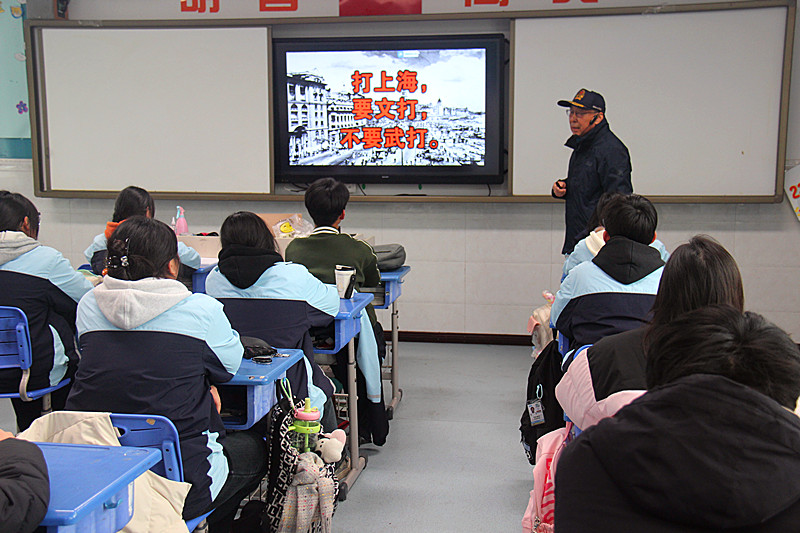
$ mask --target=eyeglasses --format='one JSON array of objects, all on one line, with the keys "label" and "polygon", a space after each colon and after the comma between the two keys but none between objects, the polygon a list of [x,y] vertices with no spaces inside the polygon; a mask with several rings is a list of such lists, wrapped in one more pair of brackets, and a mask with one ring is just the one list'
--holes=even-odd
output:
[{"label": "eyeglasses", "polygon": [[588,110],[580,110],[573,108],[569,108],[565,110],[567,117],[574,115],[579,118],[583,118],[585,116],[592,114],[598,114],[598,111]]}]

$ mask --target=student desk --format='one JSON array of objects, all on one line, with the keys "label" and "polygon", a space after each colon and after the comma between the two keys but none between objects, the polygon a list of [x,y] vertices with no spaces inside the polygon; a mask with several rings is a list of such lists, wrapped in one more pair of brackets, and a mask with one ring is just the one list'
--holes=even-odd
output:
[{"label": "student desk", "polygon": [[133,481],[161,459],[161,451],[154,448],[145,448],[47,443],[36,443],[42,451],[48,467],[51,491],[50,501],[46,515],[41,525],[46,527],[48,533],[110,533],[122,529],[131,519],[133,512]]},{"label": "student desk", "polygon": [[372,305],[377,309],[387,309],[391,305],[391,364],[385,367],[389,372],[381,377],[390,381],[392,385],[392,398],[390,403],[387,407],[387,417],[391,421],[395,409],[401,400],[403,391],[399,388],[398,373],[398,346],[399,330],[398,321],[399,313],[397,308],[396,301],[401,294],[403,279],[411,269],[408,265],[395,270],[381,272],[381,286],[384,296],[382,304],[376,303]]},{"label": "student desk", "polygon": [[222,419],[226,429],[237,430],[248,429],[265,416],[276,402],[275,382],[285,377],[287,370],[301,360],[304,356],[302,350],[292,349],[280,349],[278,355],[273,356],[272,362],[267,364],[257,363],[244,358],[239,369],[233,378],[229,382],[217,386],[223,394],[229,394],[237,398],[237,404],[245,403],[246,410],[238,413],[226,412],[226,405],[227,401],[223,401]]},{"label": "student desk", "polygon": [[365,308],[374,298],[373,294],[365,293],[359,293],[354,295],[351,300],[341,299],[339,312],[334,319],[334,348],[325,350],[315,348],[315,353],[328,354],[335,354],[346,345],[348,350],[347,376],[348,386],[348,397],[349,431],[348,440],[351,464],[348,472],[340,482],[340,500],[346,499],[348,488],[352,486],[366,465],[366,458],[359,455],[359,441],[357,399],[355,347],[354,338],[361,331],[360,320],[361,314]]}]

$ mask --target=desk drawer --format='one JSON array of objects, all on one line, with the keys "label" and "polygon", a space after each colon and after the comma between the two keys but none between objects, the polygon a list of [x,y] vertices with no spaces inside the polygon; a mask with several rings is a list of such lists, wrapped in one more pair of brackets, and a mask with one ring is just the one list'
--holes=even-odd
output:
[{"label": "desk drawer", "polygon": [[[248,429],[265,416],[276,402],[275,389],[275,381],[268,384],[243,386],[235,385],[223,385],[219,386],[223,406],[222,419],[226,429],[233,430],[243,430]],[[277,380],[286,376],[284,372]]]}]

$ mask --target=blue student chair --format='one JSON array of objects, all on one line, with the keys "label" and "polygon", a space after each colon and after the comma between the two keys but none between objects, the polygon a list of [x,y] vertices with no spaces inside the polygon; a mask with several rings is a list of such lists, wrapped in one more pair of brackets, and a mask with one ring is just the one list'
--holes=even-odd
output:
[{"label": "blue student chair", "polygon": [[50,393],[66,386],[70,382],[69,378],[63,380],[54,386],[30,391],[27,389],[33,357],[31,348],[30,333],[27,318],[24,312],[17,307],[0,306],[0,369],[10,369],[19,368],[22,372],[18,393],[0,393],[0,398],[17,398],[27,402],[43,397],[43,415],[51,411]]},{"label": "blue student chair", "polygon": [[[122,446],[155,448],[161,450],[162,460],[157,463],[150,469],[155,473],[173,481],[184,481],[182,467],[179,436],[174,424],[167,418],[159,415],[129,414],[112,413],[110,416],[112,423],[120,432],[119,441]],[[209,516],[211,511],[194,519],[186,521],[187,531],[192,532],[202,520]]]}]

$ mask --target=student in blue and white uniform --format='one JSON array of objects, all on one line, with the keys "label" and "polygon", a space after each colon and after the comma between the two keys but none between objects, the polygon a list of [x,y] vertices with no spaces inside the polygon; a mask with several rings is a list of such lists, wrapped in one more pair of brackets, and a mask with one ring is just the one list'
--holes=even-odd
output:
[{"label": "student in blue and white uniform", "polygon": [[[22,195],[0,190],[0,305],[20,308],[26,315],[29,325],[33,358],[28,389],[33,390],[49,387],[74,374],[78,359],[74,344],[75,316],[78,302],[93,287],[85,276],[75,271],[61,253],[38,242],[40,215],[33,203]],[[42,413],[43,399],[26,402],[16,399],[12,399],[19,429],[24,430]],[[15,392],[19,390],[21,371],[14,369],[0,370],[0,392]],[[69,385],[51,394],[52,409],[62,410],[69,391]]]},{"label": "student in blue and white uniform", "polygon": [[642,326],[648,321],[665,263],[658,250],[649,245],[654,241],[658,215],[651,202],[642,196],[633,194],[620,196],[610,201],[606,209],[604,237],[606,243],[592,260],[584,262],[573,268],[562,282],[551,309],[551,319],[560,333],[569,338],[571,350],[594,343],[604,337]]},{"label": "student in blue and white uniform", "polygon": [[[131,216],[144,216],[148,218],[153,218],[155,214],[155,202],[147,191],[139,187],[129,186],[122,190],[116,198],[112,221],[107,222],[105,232],[96,236],[91,244],[84,252],[87,263],[91,264],[92,271],[97,274],[102,274],[105,267],[107,240],[120,223]],[[178,255],[181,264],[193,269],[198,269],[201,265],[201,258],[198,252],[178,241]]]},{"label": "student in blue and white uniform", "polygon": [[144,217],[131,217],[118,226],[108,242],[108,274],[102,283],[82,299],[78,308],[77,324],[82,357],[67,404],[67,409],[164,415],[174,423],[180,436],[184,477],[191,485],[182,515],[189,520],[213,508],[215,512],[208,518],[212,529],[226,530],[242,497],[255,488],[266,471],[267,461],[263,435],[254,429],[226,434],[219,413],[221,407],[215,385],[229,381],[241,365],[243,350],[238,333],[232,329],[219,302],[204,294],[192,294],[176,278],[179,266],[176,237],[167,224]]},{"label": "student in blue and white uniform", "polygon": [[[305,359],[287,372],[295,395],[300,398],[309,397],[313,406],[318,408],[325,415],[332,415],[331,409],[326,410],[324,406],[333,395],[333,385],[315,362],[309,328],[330,325],[338,312],[340,300],[335,286],[322,283],[309,272],[304,265],[285,262],[276,250],[274,239],[262,218],[251,212],[236,212],[225,219],[220,231],[222,248],[219,254],[219,264],[209,274],[206,280],[206,293],[221,300],[230,321],[241,335],[259,338],[278,348],[296,348],[304,350]],[[328,430],[335,429],[335,419],[329,416],[327,425],[333,424]],[[264,300],[270,300],[266,306]]]}]

